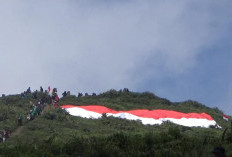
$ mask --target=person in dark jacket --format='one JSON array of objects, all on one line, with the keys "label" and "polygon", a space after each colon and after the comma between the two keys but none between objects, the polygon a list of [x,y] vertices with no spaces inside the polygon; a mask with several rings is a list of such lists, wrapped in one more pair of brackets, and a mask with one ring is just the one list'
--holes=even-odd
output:
[{"label": "person in dark jacket", "polygon": [[27,90],[27,94],[31,93],[31,91],[30,86]]},{"label": "person in dark jacket", "polygon": [[18,126],[22,126],[22,116],[21,114],[18,118]]},{"label": "person in dark jacket", "polygon": [[67,96],[67,92],[65,91],[62,93],[63,97],[66,97]]},{"label": "person in dark jacket", "polygon": [[43,89],[41,85],[40,88],[40,92],[43,92]]}]

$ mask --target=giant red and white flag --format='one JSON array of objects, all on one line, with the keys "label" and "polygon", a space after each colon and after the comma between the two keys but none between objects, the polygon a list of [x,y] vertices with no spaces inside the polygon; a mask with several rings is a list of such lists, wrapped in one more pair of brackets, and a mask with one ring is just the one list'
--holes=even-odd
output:
[{"label": "giant red and white flag", "polygon": [[211,126],[217,126],[217,124],[213,118],[209,115],[205,113],[183,113],[171,110],[153,110],[141,109],[126,111],[119,111],[113,110],[103,106],[96,105],[80,106],[69,105],[65,105],[60,107],[62,108],[69,112],[70,115],[77,116],[84,118],[88,118],[95,119],[101,118],[105,112],[106,116],[111,116],[124,119],[131,120],[139,120],[145,125],[159,125],[163,123],[164,122],[169,121],[176,124],[184,126],[193,127],[205,127],[207,128]]},{"label": "giant red and white flag", "polygon": [[227,115],[223,114],[223,119],[227,121],[229,121],[229,117]]}]

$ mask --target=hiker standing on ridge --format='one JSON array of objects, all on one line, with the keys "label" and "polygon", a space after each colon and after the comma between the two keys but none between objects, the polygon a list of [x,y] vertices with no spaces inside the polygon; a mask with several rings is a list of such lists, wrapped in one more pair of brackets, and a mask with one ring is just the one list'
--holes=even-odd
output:
[{"label": "hiker standing on ridge", "polygon": [[52,96],[55,97],[57,96],[57,88],[54,88],[52,92]]},{"label": "hiker standing on ridge", "polygon": [[58,107],[59,98],[57,94],[57,88],[54,88],[52,92],[52,104],[56,107]]},{"label": "hiker standing on ridge", "polygon": [[29,87],[26,92],[27,92],[27,94],[31,93],[31,91],[30,87]]},{"label": "hiker standing on ridge", "polygon": [[65,91],[62,93],[63,97],[66,97],[67,96],[67,92]]},{"label": "hiker standing on ridge", "polygon": [[43,89],[41,85],[40,88],[40,92],[43,93]]}]

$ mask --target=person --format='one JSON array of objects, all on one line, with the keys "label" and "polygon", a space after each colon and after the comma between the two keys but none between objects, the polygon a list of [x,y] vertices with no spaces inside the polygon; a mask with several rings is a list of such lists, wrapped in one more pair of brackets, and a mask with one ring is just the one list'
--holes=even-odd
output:
[{"label": "person", "polygon": [[33,108],[30,112],[30,120],[33,120],[38,114],[39,110],[37,106],[35,105],[33,105]]},{"label": "person", "polygon": [[37,93],[38,95],[38,91],[37,90],[32,94],[34,99],[37,99],[38,98]]},{"label": "person", "polygon": [[65,91],[62,93],[63,97],[66,97],[67,96],[67,92]]},{"label": "person", "polygon": [[225,149],[223,147],[219,146],[220,147],[215,147],[212,153],[214,154],[214,157],[226,157],[225,153]]},{"label": "person", "polygon": [[53,106],[58,107],[59,98],[57,92],[57,88],[54,88],[52,92],[52,102]]},{"label": "person", "polygon": [[40,98],[37,105],[38,109],[38,112],[39,116],[42,111],[44,107],[43,105],[44,105],[41,99]]},{"label": "person", "polygon": [[22,126],[22,116],[21,114],[18,118],[18,126]]},{"label": "person", "polygon": [[52,100],[53,98],[54,100],[57,95],[57,89],[55,87],[52,92]]},{"label": "person", "polygon": [[32,112],[29,112],[27,116],[27,120],[31,120],[31,116],[30,113]]},{"label": "person", "polygon": [[42,108],[41,101],[38,101],[37,106],[38,110],[38,114],[39,116],[42,111]]},{"label": "person", "polygon": [[6,131],[4,129],[2,132],[2,142],[4,143],[6,139]]},{"label": "person", "polygon": [[3,131],[0,131],[0,143],[3,143],[4,141],[4,135]]},{"label": "person", "polygon": [[5,128],[4,131],[4,135],[5,139],[4,140],[8,139],[10,137],[11,133],[11,129],[9,128]]},{"label": "person", "polygon": [[82,97],[84,95],[82,93],[78,93],[78,97]]},{"label": "person", "polygon": [[24,92],[24,98],[27,99],[28,97],[28,93],[26,92]]},{"label": "person", "polygon": [[30,86],[27,90],[27,93],[31,93],[31,91]]},{"label": "person", "polygon": [[60,106],[59,105],[58,103],[59,101],[59,97],[57,95],[53,101],[53,105],[56,107]]},{"label": "person", "polygon": [[40,88],[40,92],[43,93],[43,89],[41,85]]}]

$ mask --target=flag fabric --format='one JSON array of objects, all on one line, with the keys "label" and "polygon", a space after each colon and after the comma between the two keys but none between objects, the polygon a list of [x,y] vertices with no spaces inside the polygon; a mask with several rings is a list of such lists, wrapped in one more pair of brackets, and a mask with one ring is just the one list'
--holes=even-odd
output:
[{"label": "flag fabric", "polygon": [[63,105],[65,106],[61,106],[61,108],[65,109],[70,115],[77,116],[84,118],[94,119],[98,119],[102,117],[102,114],[105,114],[107,116],[117,117],[118,118],[130,120],[138,120],[142,122],[142,124],[147,125],[160,125],[164,122],[170,121],[171,122],[179,125],[191,127],[203,127],[207,128],[211,126],[218,126],[214,119],[209,115],[205,113],[184,113],[171,110],[153,110],[141,109],[126,111],[119,111],[113,110],[104,106],[95,105],[81,106],[67,105]]},{"label": "flag fabric", "polygon": [[229,117],[227,115],[223,114],[223,119],[227,121],[229,121]]}]

